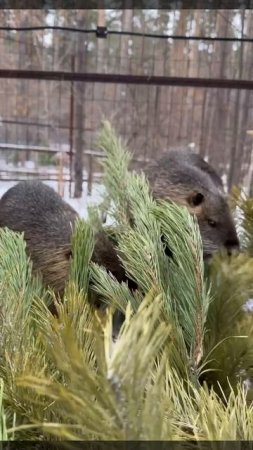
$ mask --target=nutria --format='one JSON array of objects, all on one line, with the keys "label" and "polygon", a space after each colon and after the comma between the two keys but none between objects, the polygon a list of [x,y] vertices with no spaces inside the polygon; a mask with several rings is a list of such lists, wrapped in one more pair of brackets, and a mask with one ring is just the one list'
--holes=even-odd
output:
[{"label": "nutria", "polygon": [[[28,252],[32,260],[34,270],[41,273],[45,285],[51,287],[62,296],[68,275],[71,252],[70,239],[74,224],[78,214],[51,188],[39,181],[22,181],[7,191],[0,201],[0,227],[7,227],[18,232],[24,232]],[[238,240],[230,212],[225,197],[221,180],[214,170],[198,155],[188,152],[181,151],[179,152],[169,152],[158,160],[151,163],[144,169],[153,196],[157,199],[169,199],[187,206],[191,213],[197,216],[203,243],[204,256],[208,257],[221,247],[225,247],[230,251],[238,246]],[[101,231],[96,235],[94,252],[91,260],[103,266],[121,282],[128,280],[121,265],[113,244],[105,233]],[[134,282],[131,287],[135,287]]]},{"label": "nutria", "polygon": [[78,216],[74,209],[61,199],[61,197],[51,188],[39,181],[31,181],[21,181],[6,192],[0,200],[0,227],[7,227],[12,230],[18,232],[24,232],[24,238],[26,242],[28,254],[30,255],[33,265],[34,271],[38,272],[42,275],[43,283],[62,295],[68,274],[69,264],[69,260],[71,253],[71,247],[70,243],[73,226],[75,221]]},{"label": "nutria", "polygon": [[223,247],[227,249],[229,253],[234,249],[238,249],[239,243],[235,227],[226,199],[223,186],[221,179],[214,169],[197,154],[184,150],[172,151],[165,154],[158,159],[146,165],[144,172],[149,183],[152,196],[156,199],[167,199],[183,205],[187,207],[189,211],[197,217],[203,244],[203,250],[204,258],[208,258],[215,252]]},{"label": "nutria", "polygon": [[[6,192],[0,200],[0,227],[7,227],[12,230],[18,232],[23,232],[27,247],[27,251],[32,260],[34,272],[41,273],[44,286],[49,286],[62,297],[69,270],[69,262],[71,254],[71,236],[75,222],[78,217],[77,212],[68,204],[50,187],[39,181],[30,180],[20,182]],[[120,281],[126,281],[125,272],[121,266],[116,252],[112,243],[107,236],[107,234],[100,231],[95,235],[95,246],[92,260],[98,263],[102,261],[104,266]]]}]

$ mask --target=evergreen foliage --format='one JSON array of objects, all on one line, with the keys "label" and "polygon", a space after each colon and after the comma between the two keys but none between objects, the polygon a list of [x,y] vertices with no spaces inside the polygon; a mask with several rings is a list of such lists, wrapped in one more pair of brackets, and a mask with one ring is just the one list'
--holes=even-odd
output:
[{"label": "evergreen foliage", "polygon": [[237,211],[238,232],[242,249],[246,250],[249,255],[253,256],[253,219],[252,221],[253,213],[253,198],[247,197],[243,190],[238,188],[234,188],[232,192],[231,199],[231,206]]},{"label": "evergreen foliage", "polygon": [[[252,392],[248,387],[253,365],[253,328],[252,313],[245,310],[244,305],[253,294],[253,268],[252,247],[253,225],[253,200],[234,195],[234,204],[243,212],[240,224],[244,252],[236,256],[216,255],[208,267],[204,267],[200,234],[197,223],[187,210],[173,203],[153,201],[145,177],[128,171],[130,156],[109,124],[105,123],[99,139],[99,146],[107,153],[104,165],[106,194],[110,201],[110,214],[114,220],[114,226],[103,228],[114,241],[120,258],[129,277],[137,283],[138,289],[132,293],[127,284],[118,282],[102,268],[91,262],[94,245],[94,231],[102,227],[98,213],[93,210],[88,221],[79,220],[75,228],[72,246],[73,254],[69,280],[62,303],[58,303],[52,292],[44,290],[39,279],[32,276],[32,266],[26,254],[23,236],[4,229],[0,230],[1,263],[0,268],[0,317],[1,323],[0,360],[0,414],[2,439],[127,440],[253,440],[253,419]],[[116,307],[125,313],[125,321],[116,342],[112,341],[112,313]],[[90,303],[91,288],[109,305],[103,315]],[[47,308],[47,302],[53,298],[59,315],[53,316]]]}]

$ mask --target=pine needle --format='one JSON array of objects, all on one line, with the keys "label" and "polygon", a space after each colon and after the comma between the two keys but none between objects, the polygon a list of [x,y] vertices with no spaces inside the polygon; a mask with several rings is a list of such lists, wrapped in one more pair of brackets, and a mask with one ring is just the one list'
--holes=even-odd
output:
[{"label": "pine needle", "polygon": [[[253,374],[253,328],[252,313],[245,312],[244,303],[253,295],[252,222],[251,199],[240,197],[237,202],[241,209],[244,254],[229,258],[222,254],[215,257],[204,274],[201,239],[197,223],[187,210],[173,203],[153,201],[145,176],[127,172],[130,156],[110,124],[106,123],[100,137],[100,147],[106,152],[105,173],[106,193],[116,224],[110,227],[103,227],[97,212],[90,215],[90,221],[78,221],[73,237],[70,276],[61,303],[51,291],[45,292],[38,277],[34,277],[22,236],[6,230],[0,230],[0,308],[1,328],[0,351],[0,414],[2,439],[114,440],[126,441],[163,440],[175,440],[189,445],[189,441],[207,441],[252,440],[253,421],[252,392],[246,385]],[[126,283],[120,283],[102,268],[92,262],[95,232],[102,229],[111,238],[129,278],[137,283],[136,292],[131,291]],[[112,314],[116,307],[126,315],[116,343],[112,339]],[[104,314],[91,306],[91,288],[108,306]],[[53,316],[47,308],[47,300],[54,298],[57,316]]]}]

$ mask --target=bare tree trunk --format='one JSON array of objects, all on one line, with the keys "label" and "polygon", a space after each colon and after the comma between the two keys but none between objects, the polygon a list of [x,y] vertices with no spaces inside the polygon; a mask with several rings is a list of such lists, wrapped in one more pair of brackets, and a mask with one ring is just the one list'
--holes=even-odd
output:
[{"label": "bare tree trunk", "polygon": [[[219,164],[224,165],[224,161],[226,161],[225,142],[226,142],[225,138],[227,118],[226,105],[227,105],[226,98],[226,91],[220,89],[216,89],[216,94],[213,99],[214,101],[211,128],[211,138],[208,150],[209,162],[216,166]],[[214,76],[221,78],[225,78],[226,74],[225,71],[227,59],[230,53],[229,44],[225,42],[216,43],[214,54],[217,61],[217,66],[214,65]],[[230,20],[230,10],[222,11],[222,15],[218,12],[216,27],[217,36],[228,36]]]},{"label": "bare tree trunk", "polygon": [[245,191],[250,195],[248,196],[253,196],[253,145],[252,142],[250,147],[251,151],[249,153],[249,161],[247,174],[245,178],[244,179],[244,187]]},{"label": "bare tree trunk", "polygon": [[[120,68],[121,73],[129,73],[130,60],[129,57],[128,53],[129,41],[129,37],[127,36],[121,36],[120,47],[120,63],[121,67]],[[122,23],[122,30],[125,31],[131,31],[132,29],[133,12],[132,7],[132,0],[126,0],[124,4],[125,9],[123,10]]]},{"label": "bare tree trunk", "polygon": [[[252,170],[253,159],[252,154],[252,139],[247,138],[247,129],[252,125],[248,124],[250,115],[251,95],[246,91],[241,92],[241,100],[240,129],[240,133],[238,137],[238,147],[240,150],[241,156],[240,173],[238,173],[238,180],[243,178],[247,174],[248,170]],[[246,43],[244,52],[243,77],[245,79],[252,79],[253,71],[252,47],[251,43]],[[246,28],[245,33],[248,37],[252,35],[253,23],[253,19],[252,15],[247,12],[246,21]],[[245,64],[246,61],[249,64]]]},{"label": "bare tree trunk", "polygon": [[[175,71],[172,75],[179,76],[186,76],[187,66],[187,61],[186,57],[184,53],[187,43],[179,40],[174,42],[173,55]],[[176,110],[178,111],[177,120],[177,132],[176,139],[180,142],[183,137],[183,128],[182,124],[184,107],[185,91],[186,90],[181,87],[175,89],[176,95]],[[180,17],[176,27],[175,35],[185,35],[187,28],[187,23],[189,12],[188,10],[180,10]]]},{"label": "bare tree trunk", "polygon": [[[195,143],[200,141],[200,136],[198,139],[197,132],[201,135],[201,129],[199,126],[199,122],[198,105],[202,105],[204,96],[202,89],[194,88],[188,88],[187,91],[186,108],[187,106],[187,140],[191,139]],[[198,47],[200,42],[196,41],[190,42],[189,43],[189,55],[188,72],[187,76],[195,78],[201,76],[199,73],[200,69],[200,62],[201,54]],[[201,11],[197,10],[192,13],[192,20],[195,24],[195,36],[201,35]],[[201,115],[202,124],[203,126],[203,115]]]},{"label": "bare tree trunk", "polygon": [[[232,138],[232,144],[230,156],[230,169],[228,175],[228,190],[232,189],[232,185],[238,181],[238,174],[240,165],[240,160],[242,156],[238,150],[238,145],[239,115],[239,111],[241,96],[241,91],[237,89],[234,111],[233,131]],[[240,50],[239,63],[239,69],[238,78],[241,79],[243,70],[243,60],[244,44],[245,43],[241,42]],[[242,12],[242,21],[241,38],[244,34],[244,29],[245,9]]]},{"label": "bare tree trunk", "polygon": [[[119,84],[116,88],[116,92],[115,92],[117,104],[120,105],[120,110],[115,118],[118,124],[118,128],[120,133],[124,136],[124,139],[128,134],[126,130],[130,128],[129,121],[131,124],[131,115],[129,105],[125,100],[130,97],[129,86],[124,86]],[[131,65],[131,61],[129,53],[129,36],[122,35],[120,38],[120,65],[119,69],[120,73],[126,74],[130,73]],[[133,4],[132,0],[124,0],[124,9],[122,12],[122,22],[121,26],[123,31],[132,31],[133,10],[131,9]],[[131,108],[133,111],[134,107],[132,104]],[[133,102],[135,103],[135,98],[133,98]],[[122,96],[123,91],[125,95]]]},{"label": "bare tree trunk", "polygon": [[[84,112],[84,100],[85,84],[82,82],[77,82],[75,91],[75,102],[76,106],[75,110],[76,126],[77,130],[76,135],[75,149],[74,172],[75,185],[74,192],[74,198],[80,198],[82,195],[83,173],[83,134]],[[76,72],[83,72],[85,65],[85,53],[84,38],[83,34],[79,33],[77,37],[77,57]],[[86,11],[82,10],[78,11],[79,17],[77,23],[78,28],[85,27],[85,15]]]},{"label": "bare tree trunk", "polygon": [[[97,41],[97,69],[99,73],[102,72],[106,62],[106,58],[104,57],[105,45],[105,39],[103,38],[98,38]],[[97,20],[97,25],[100,27],[105,27],[106,25],[105,10],[100,8],[97,12],[98,15]],[[100,0],[100,6],[102,7],[104,2]]]},{"label": "bare tree trunk", "polygon": [[[27,95],[27,80],[18,80],[18,84],[19,90],[18,88],[17,104],[16,102],[17,107],[17,111],[19,118],[24,119],[27,117],[27,103],[26,99]],[[20,32],[19,51],[19,68],[26,68],[27,60],[26,62],[27,48],[27,42],[28,36],[26,32]],[[24,27],[28,26],[28,19],[27,14],[22,11],[20,15],[20,22],[19,26]],[[26,152],[22,152],[20,157],[23,166],[25,163],[25,161],[29,160],[30,156],[29,150],[24,151]],[[23,144],[27,144],[27,124],[22,130],[21,140]]]},{"label": "bare tree trunk", "polygon": [[205,124],[206,107],[207,99],[207,89],[204,89],[204,91],[202,103],[201,124],[200,129],[199,148],[199,154],[203,157],[205,157],[205,148],[206,144],[205,133],[206,135]]}]

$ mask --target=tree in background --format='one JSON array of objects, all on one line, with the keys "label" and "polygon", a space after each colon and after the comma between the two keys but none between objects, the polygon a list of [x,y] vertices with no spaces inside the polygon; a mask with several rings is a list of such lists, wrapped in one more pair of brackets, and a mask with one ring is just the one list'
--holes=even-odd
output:
[{"label": "tree in background", "polygon": [[[229,180],[228,186],[243,181],[250,161],[251,143],[245,131],[252,128],[253,112],[253,100],[251,91],[192,88],[173,86],[157,86],[110,84],[90,82],[81,87],[80,83],[74,83],[74,109],[73,140],[78,155],[75,170],[77,179],[75,192],[77,196],[81,195],[81,146],[85,149],[93,149],[97,131],[104,116],[110,118],[117,130],[127,141],[137,156],[151,158],[166,149],[194,144],[196,150],[211,161]],[[110,35],[105,39],[98,39],[95,33],[81,34],[64,31],[39,31],[26,32],[0,31],[1,68],[25,68],[62,71],[73,71],[73,57],[76,70],[98,73],[116,73],[192,77],[252,79],[252,43],[228,42],[213,42],[170,39],[156,39],[152,37]],[[2,142],[26,144],[39,144],[54,147],[70,145],[70,84],[62,81],[8,80],[2,79],[1,84],[0,115],[5,121],[0,129],[0,138]],[[197,36],[243,37],[252,35],[253,14],[251,10],[236,11],[232,10],[132,10],[129,2],[125,10],[108,10],[104,12],[105,23],[109,30],[135,31],[140,33]],[[34,25],[50,24],[95,29],[98,22],[98,11],[54,10],[47,11],[37,10],[27,16],[26,10],[1,11],[6,24],[19,26],[23,23]],[[76,43],[79,39],[86,52],[78,51]],[[80,18],[84,13],[85,21]]]}]

